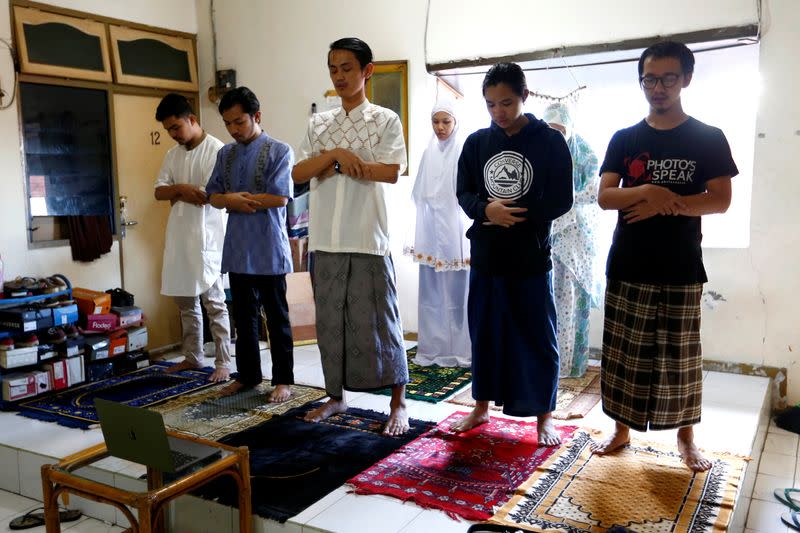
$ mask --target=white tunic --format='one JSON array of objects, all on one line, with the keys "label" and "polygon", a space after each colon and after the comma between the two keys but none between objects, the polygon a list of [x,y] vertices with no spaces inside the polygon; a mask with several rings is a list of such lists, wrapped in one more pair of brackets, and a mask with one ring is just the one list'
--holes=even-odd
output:
[{"label": "white tunic", "polygon": [[[355,179],[343,174],[322,180],[312,179],[310,185],[309,212],[309,250],[344,253],[361,253],[377,255],[388,255],[390,251],[386,199],[386,189],[389,184]],[[350,150],[365,161],[400,165],[401,174],[406,166],[406,152],[401,123],[397,113],[366,101],[347,113],[341,108],[317,114],[311,118],[308,129],[298,152],[298,162],[320,154],[322,150],[329,151],[339,147]]]},{"label": "white tunic", "polygon": [[[163,260],[161,294],[171,296],[196,296],[206,292],[221,275],[221,264],[226,218],[224,212],[209,205],[197,206],[180,201],[171,206],[167,227]],[[225,144],[207,133],[203,141],[191,150],[187,150],[185,146],[177,145],[167,152],[155,184],[155,188],[179,184],[191,184],[204,189],[215,165],[217,153]]]}]

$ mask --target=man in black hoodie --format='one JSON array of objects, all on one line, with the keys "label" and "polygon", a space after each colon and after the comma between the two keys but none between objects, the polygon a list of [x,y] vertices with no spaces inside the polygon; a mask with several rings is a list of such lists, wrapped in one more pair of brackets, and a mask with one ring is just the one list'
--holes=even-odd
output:
[{"label": "man in black hoodie", "polygon": [[551,414],[556,404],[559,362],[556,334],[556,317],[551,276],[550,239],[551,221],[569,211],[572,205],[572,161],[564,137],[546,123],[522,111],[528,93],[524,73],[517,64],[499,63],[490,69],[483,82],[483,95],[492,120],[491,127],[472,133],[465,142],[459,162],[457,192],[460,206],[474,222],[466,234],[471,242],[471,264],[468,315],[472,349],[473,391],[476,406],[470,414],[453,426],[454,431],[466,431],[489,420],[488,405],[492,400],[507,414],[521,417],[538,416],[538,443],[551,446],[559,444],[560,438],[552,422]]}]

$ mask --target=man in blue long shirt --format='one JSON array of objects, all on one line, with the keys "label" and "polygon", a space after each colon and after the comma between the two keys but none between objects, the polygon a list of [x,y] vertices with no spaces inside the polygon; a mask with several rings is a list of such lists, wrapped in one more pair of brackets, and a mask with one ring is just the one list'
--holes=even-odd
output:
[{"label": "man in blue long shirt", "polygon": [[265,310],[273,366],[272,383],[275,387],[268,398],[272,402],[284,402],[290,397],[293,381],[293,346],[286,297],[286,274],[293,271],[286,226],[286,205],[291,199],[293,153],[288,145],[270,137],[260,127],[260,105],[255,95],[244,86],[225,93],[218,107],[228,131],[236,142],[225,146],[219,151],[214,169],[206,189],[211,205],[229,212],[222,262],[222,272],[229,273],[237,335],[236,342],[237,379],[224,389],[224,394],[233,394],[261,383],[262,377],[258,339],[261,307]]}]

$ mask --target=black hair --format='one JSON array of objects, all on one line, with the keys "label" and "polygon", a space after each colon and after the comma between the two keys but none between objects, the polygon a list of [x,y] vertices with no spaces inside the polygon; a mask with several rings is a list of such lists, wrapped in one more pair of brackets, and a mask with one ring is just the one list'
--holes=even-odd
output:
[{"label": "black hair", "polygon": [[156,110],[155,120],[161,122],[170,117],[185,118],[190,115],[194,115],[193,109],[187,98],[179,94],[174,93],[170,93],[162,98]]},{"label": "black hair", "polygon": [[680,61],[682,72],[685,76],[693,73],[695,61],[694,54],[685,44],[674,41],[662,41],[650,46],[641,53],[638,64],[638,71],[640,78],[643,74],[644,63],[647,58],[652,57],[656,59],[665,58],[674,58]]},{"label": "black hair", "polygon": [[330,44],[330,48],[328,54],[328,59],[330,59],[330,53],[334,50],[344,50],[351,51],[356,57],[362,71],[368,64],[373,62],[373,54],[369,46],[363,40],[353,37],[345,37],[337,40]]},{"label": "black hair", "polygon": [[527,89],[525,74],[519,65],[515,63],[497,63],[491,67],[485,76],[482,86],[482,91],[484,95],[488,87],[495,86],[501,83],[507,84],[515,94],[522,97]]},{"label": "black hair", "polygon": [[260,110],[260,104],[255,94],[248,87],[240,86],[229,91],[224,94],[221,99],[218,108],[221,114],[237,105],[241,106],[243,112],[252,116]]}]

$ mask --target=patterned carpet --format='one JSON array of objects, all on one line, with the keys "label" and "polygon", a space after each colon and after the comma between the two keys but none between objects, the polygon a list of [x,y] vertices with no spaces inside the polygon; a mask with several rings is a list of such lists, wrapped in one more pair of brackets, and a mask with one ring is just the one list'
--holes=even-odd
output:
[{"label": "patterned carpet", "polygon": [[288,401],[281,403],[268,403],[267,398],[274,387],[265,381],[256,387],[231,396],[220,397],[220,391],[229,383],[221,383],[198,393],[182,396],[150,408],[163,415],[167,428],[211,440],[218,440],[228,435],[249,429],[289,410],[326,397],[325,390],[292,384],[292,396]]},{"label": "patterned carpet", "polygon": [[[552,413],[554,418],[562,420],[568,420],[584,417],[600,400],[600,381],[599,367],[590,367],[581,378],[561,378],[559,381],[556,410]],[[448,402],[471,407],[475,405],[475,401],[472,397],[471,387],[450,398]],[[491,408],[499,411],[501,408],[491,404]]]},{"label": "patterned carpet", "polygon": [[[311,404],[290,411],[252,428],[226,437],[220,441],[232,446],[245,445],[249,447],[252,482],[252,508],[254,514],[282,522],[299,513],[344,483],[350,478],[382,459],[431,428],[433,423],[410,419],[411,430],[398,438],[381,435],[387,416],[373,411],[351,408],[344,414],[335,415],[318,424],[303,421],[304,413],[320,404]],[[237,504],[236,487],[232,480],[226,477],[214,481],[199,491],[199,495],[233,507]]]},{"label": "patterned carpet", "polygon": [[[471,373],[470,368],[462,367],[440,367],[436,365],[422,366],[417,364],[412,361],[416,354],[416,346],[407,350],[409,375],[410,380],[406,387],[406,398],[436,403],[441,401],[471,383]],[[391,395],[391,389],[375,390],[375,394]]]},{"label": "patterned carpet", "polygon": [[94,406],[94,398],[100,398],[122,403],[136,407],[145,407],[206,388],[212,385],[208,378],[213,369],[184,370],[172,373],[164,371],[174,363],[154,362],[151,366],[122,375],[86,384],[22,402],[16,406],[20,415],[41,420],[57,423],[64,426],[85,429],[99,422]]},{"label": "patterned carpet", "polygon": [[[392,496],[405,501],[412,501],[423,507],[443,510],[453,518],[460,517],[470,520],[485,520],[491,517],[495,508],[508,500],[514,492],[557,448],[538,446],[537,423],[494,417],[490,422],[458,434],[449,431],[452,424],[467,413],[455,412],[433,429],[348,481],[355,486],[357,494],[378,494]],[[572,426],[559,426],[558,430],[563,441],[569,439],[576,428]]]},{"label": "patterned carpet", "polygon": [[592,455],[589,446],[592,439],[600,436],[590,430],[579,430],[568,447],[563,447],[546,462],[517,490],[517,494],[492,517],[491,523],[533,531],[568,531],[572,533],[595,533],[619,526],[635,531],[651,533],[725,532],[731,518],[737,490],[741,482],[747,458],[723,453],[707,453],[707,457],[714,462],[709,472],[693,473],[682,462],[676,450],[671,447],[634,441],[617,453],[605,456]]}]

